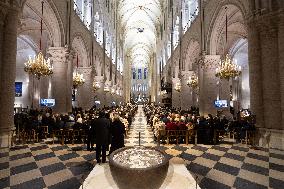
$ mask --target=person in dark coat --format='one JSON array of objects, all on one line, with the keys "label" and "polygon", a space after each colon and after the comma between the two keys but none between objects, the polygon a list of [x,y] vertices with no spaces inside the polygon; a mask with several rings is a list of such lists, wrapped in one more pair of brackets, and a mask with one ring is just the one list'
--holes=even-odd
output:
[{"label": "person in dark coat", "polygon": [[120,121],[119,116],[119,115],[115,113],[114,116],[114,120],[111,125],[111,146],[109,154],[110,154],[114,151],[120,148],[124,147],[124,142],[125,128],[124,124]]},{"label": "person in dark coat", "polygon": [[94,134],[95,136],[94,129],[95,125],[92,123],[97,119],[93,116],[90,116],[88,122],[87,120],[87,124],[85,128],[85,132],[88,133],[87,140],[87,150],[89,151],[93,151],[94,149],[94,145],[95,141]]},{"label": "person in dark coat", "polygon": [[[94,133],[96,148],[96,157],[97,163],[101,163],[99,162],[105,163],[106,161],[106,152],[108,148],[110,141],[110,120],[105,117],[105,113],[104,112],[100,112],[99,114],[99,118],[94,120],[93,125]],[[102,156],[102,160],[101,162],[101,158]]]}]

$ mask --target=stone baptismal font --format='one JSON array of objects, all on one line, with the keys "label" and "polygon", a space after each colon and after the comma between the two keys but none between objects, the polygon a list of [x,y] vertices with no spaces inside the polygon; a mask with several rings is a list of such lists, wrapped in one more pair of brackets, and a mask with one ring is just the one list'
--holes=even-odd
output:
[{"label": "stone baptismal font", "polygon": [[157,149],[148,147],[137,146],[135,147],[128,147],[122,148],[113,152],[110,156],[109,161],[111,173],[113,178],[117,185],[121,189],[159,189],[163,183],[167,175],[169,164],[169,159],[167,158],[165,153]]}]

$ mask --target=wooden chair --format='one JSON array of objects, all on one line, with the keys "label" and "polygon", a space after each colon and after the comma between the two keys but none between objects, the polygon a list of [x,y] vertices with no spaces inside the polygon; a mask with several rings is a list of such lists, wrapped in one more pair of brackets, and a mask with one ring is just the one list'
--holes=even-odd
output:
[{"label": "wooden chair", "polygon": [[49,132],[48,126],[41,126],[40,128],[42,129],[43,135],[45,139],[48,137],[49,133],[48,130]]},{"label": "wooden chair", "polygon": [[160,129],[162,130],[157,131],[159,132],[157,139],[158,145],[159,147],[160,143],[161,140],[164,141],[167,135],[167,134],[166,130]]},{"label": "wooden chair", "polygon": [[24,138],[23,142],[26,143],[28,141],[33,143],[38,142],[38,133],[33,129],[29,130],[25,130],[24,133]]},{"label": "wooden chair", "polygon": [[79,138],[81,134],[80,130],[75,129],[74,131],[73,129],[72,138],[72,145],[74,145],[75,140]]},{"label": "wooden chair", "polygon": [[178,139],[177,143],[178,145],[178,141],[184,139],[185,139],[186,146],[187,144],[188,146],[188,141],[189,137],[188,132],[189,134],[188,130],[178,130],[177,133],[178,137],[177,135]]},{"label": "wooden chair", "polygon": [[88,134],[87,134],[85,129],[81,129],[79,130],[80,132],[80,136],[83,141],[83,145],[84,144],[86,143]]},{"label": "wooden chair", "polygon": [[64,142],[69,142],[73,144],[74,142],[74,138],[75,140],[74,135],[74,130],[72,129],[67,129],[65,130],[64,131]]},{"label": "wooden chair", "polygon": [[64,130],[62,129],[58,130],[54,130],[53,133],[53,143],[54,145],[55,137],[59,140],[62,145],[64,145]]},{"label": "wooden chair", "polygon": [[178,131],[176,130],[167,130],[167,136],[166,134],[167,141],[167,145],[169,145],[170,141],[175,140],[176,140],[176,144],[178,144]]},{"label": "wooden chair", "polygon": [[254,135],[254,131],[248,130],[246,130],[245,133],[245,138],[243,139],[241,139],[241,143],[245,143],[246,145],[250,144],[253,145]]}]

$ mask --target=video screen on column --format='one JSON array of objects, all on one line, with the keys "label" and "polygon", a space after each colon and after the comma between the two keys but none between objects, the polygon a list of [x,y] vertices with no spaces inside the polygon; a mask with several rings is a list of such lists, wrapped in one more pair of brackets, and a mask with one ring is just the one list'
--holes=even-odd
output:
[{"label": "video screen on column", "polygon": [[40,106],[45,107],[51,107],[55,106],[55,99],[40,99]]},{"label": "video screen on column", "polygon": [[215,100],[214,104],[216,108],[227,108],[228,106],[228,101],[226,100]]}]

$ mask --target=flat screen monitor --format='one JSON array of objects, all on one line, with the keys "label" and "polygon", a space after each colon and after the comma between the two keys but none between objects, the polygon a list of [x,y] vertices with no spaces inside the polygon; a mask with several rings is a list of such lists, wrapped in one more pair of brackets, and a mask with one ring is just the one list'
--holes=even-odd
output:
[{"label": "flat screen monitor", "polygon": [[228,106],[228,101],[226,100],[215,100],[214,104],[216,108],[227,108]]},{"label": "flat screen monitor", "polygon": [[17,97],[21,97],[22,95],[22,84],[24,83],[20,82],[15,82],[15,96]]},{"label": "flat screen monitor", "polygon": [[99,101],[95,101],[96,106],[97,105],[100,105],[102,103]]},{"label": "flat screen monitor", "polygon": [[40,99],[40,105],[43,107],[51,107],[55,106],[55,99]]}]

